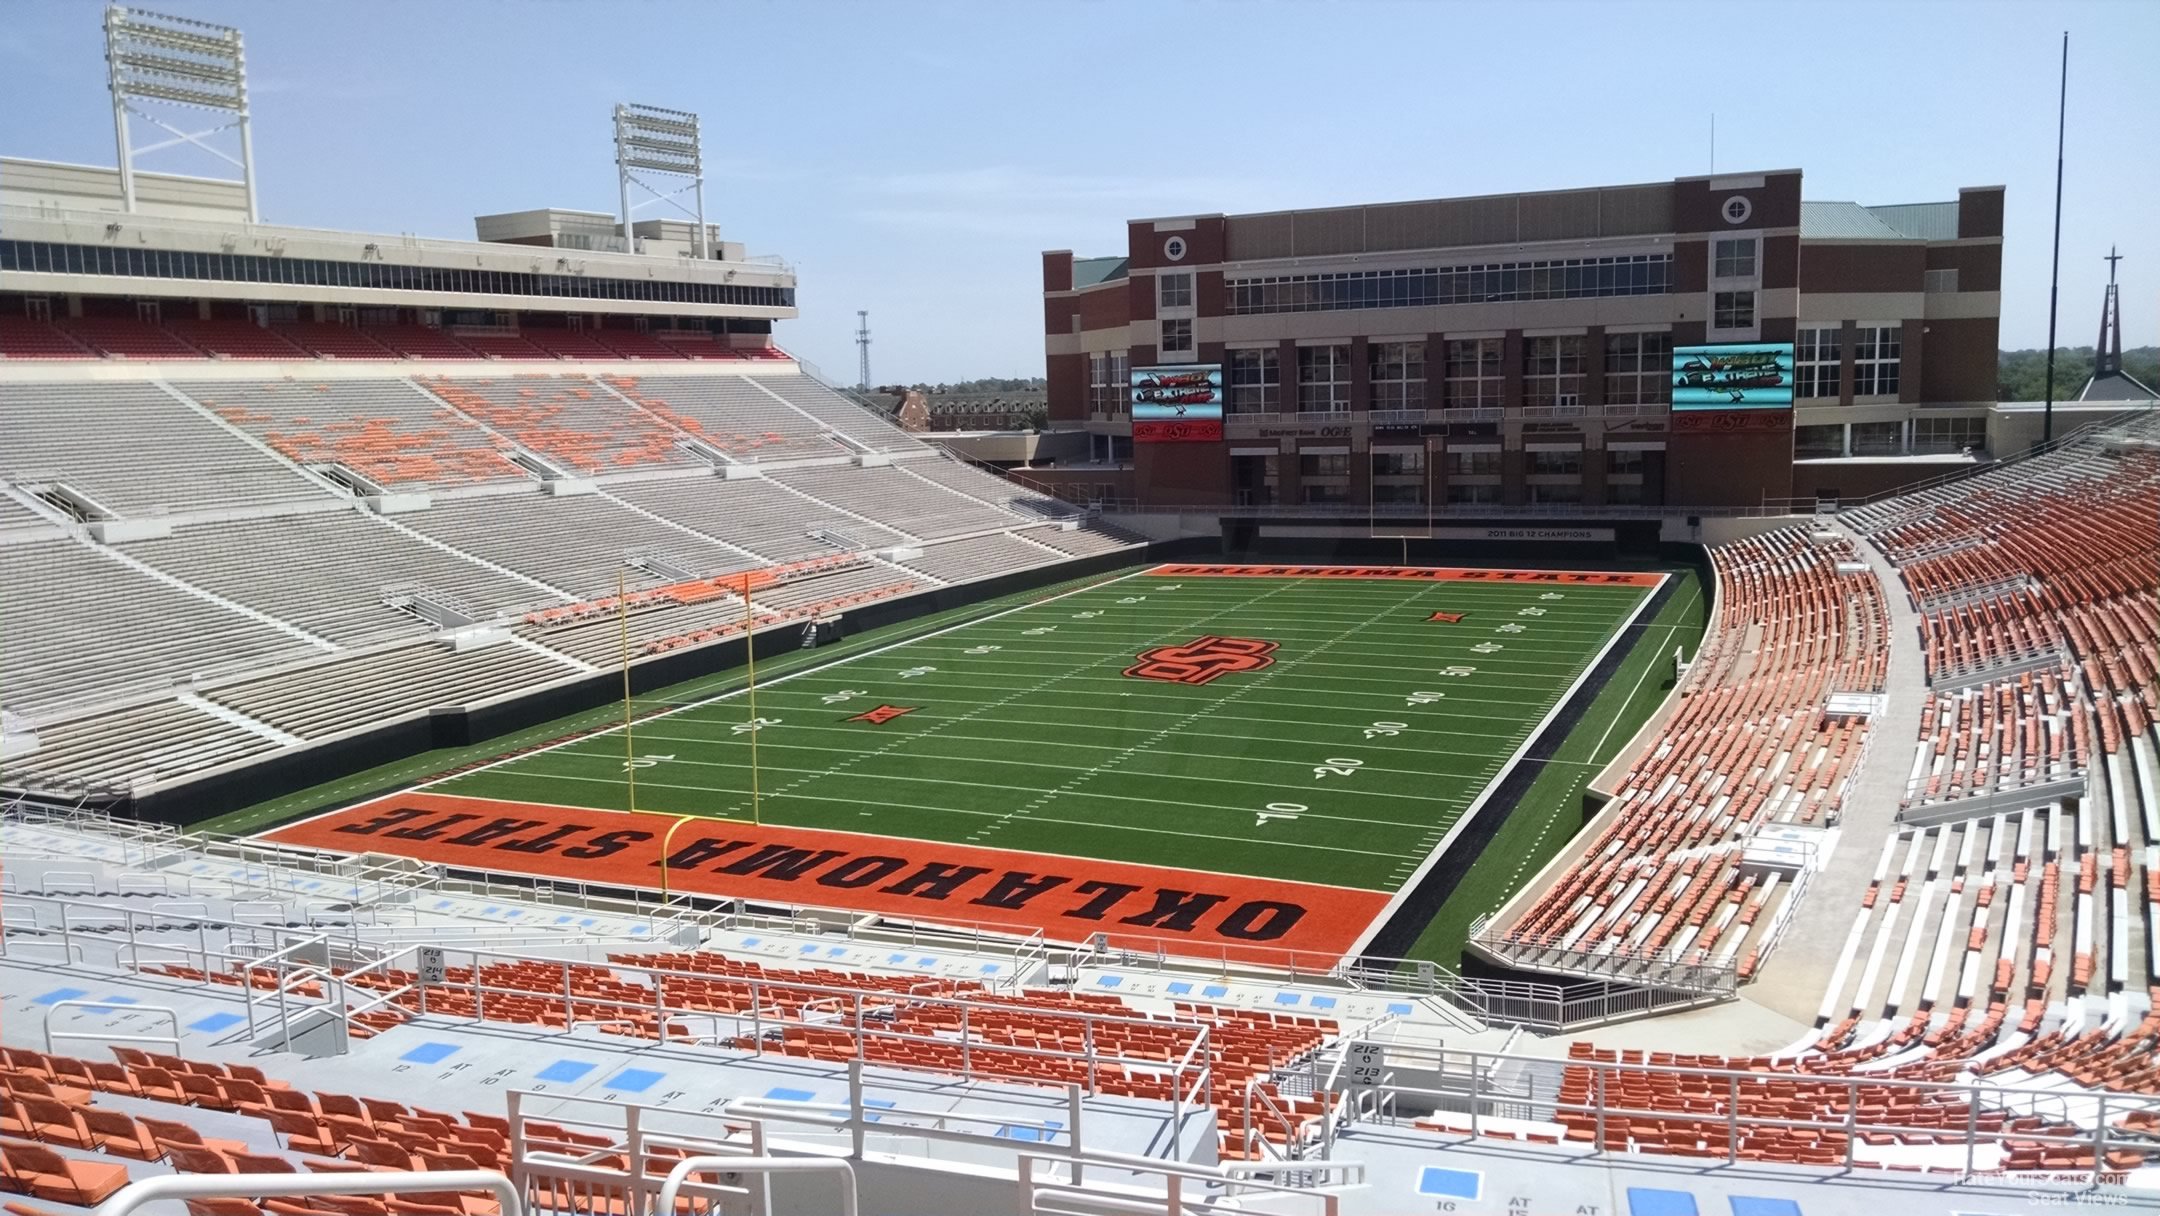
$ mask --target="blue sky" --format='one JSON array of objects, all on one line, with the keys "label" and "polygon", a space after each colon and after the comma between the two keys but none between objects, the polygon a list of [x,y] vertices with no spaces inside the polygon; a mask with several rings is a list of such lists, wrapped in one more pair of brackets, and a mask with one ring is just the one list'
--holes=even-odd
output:
[{"label": "blue sky", "polygon": [[[1804,168],[1806,197],[1878,203],[1949,199],[1961,185],[2008,186],[2003,344],[2035,347],[2045,340],[2059,32],[2073,33],[2061,342],[2091,342],[2108,243],[2123,247],[2129,345],[2152,343],[2160,326],[2160,3],[1844,4],[1402,3],[787,3],[572,2],[568,0],[164,0],[149,7],[244,29],[255,91],[262,208],[269,222],[470,238],[472,215],[544,205],[614,210],[608,108],[624,99],[701,112],[707,129],[708,213],[753,251],[786,256],[800,271],[802,318],[780,327],[784,346],[852,380],[854,309],[870,309],[879,381],[1041,373],[1039,251],[1122,252],[1126,217],[1244,211],[1656,180],[1710,170],[1709,115],[1717,112],[1717,169]],[[0,154],[111,164],[113,147],[96,0],[11,0],[0,36]],[[183,149],[145,167],[203,173],[209,164]]]}]

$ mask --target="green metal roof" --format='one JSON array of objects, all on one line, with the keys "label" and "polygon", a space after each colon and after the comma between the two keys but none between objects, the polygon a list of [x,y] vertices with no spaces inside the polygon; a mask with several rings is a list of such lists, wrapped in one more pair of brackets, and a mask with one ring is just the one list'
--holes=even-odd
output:
[{"label": "green metal roof", "polygon": [[1935,241],[1955,240],[1958,235],[1958,204],[1954,201],[1868,207],[1870,213],[1908,239]]},{"label": "green metal roof", "polygon": [[1802,202],[1801,235],[1806,239],[1855,240],[1912,240],[1943,241],[1956,239],[1958,232],[1958,205],[1955,201],[1866,207],[1850,202]]},{"label": "green metal roof", "polygon": [[1075,289],[1085,288],[1112,280],[1125,278],[1129,260],[1126,256],[1075,259],[1073,265],[1073,285]]}]

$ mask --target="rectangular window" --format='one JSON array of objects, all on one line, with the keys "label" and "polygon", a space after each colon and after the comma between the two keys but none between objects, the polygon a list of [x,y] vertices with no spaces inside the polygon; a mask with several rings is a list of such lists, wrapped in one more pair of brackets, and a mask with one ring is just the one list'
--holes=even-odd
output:
[{"label": "rectangular window", "polygon": [[1502,340],[1498,338],[1448,340],[1446,344],[1446,405],[1451,408],[1496,408],[1501,405],[1503,380],[1502,359]]},{"label": "rectangular window", "polygon": [[1913,421],[1912,449],[1917,454],[1936,454],[1966,451],[1984,451],[1986,447],[1986,418],[1947,418],[1915,417]]},{"label": "rectangular window", "polygon": [[1507,263],[1264,276],[1226,280],[1226,296],[1230,315],[1399,307],[1611,296],[1665,294],[1669,287],[1671,254],[1659,253]]},{"label": "rectangular window", "polygon": [[1188,318],[1161,321],[1161,353],[1164,357],[1181,356],[1190,356],[1193,350],[1193,322]]},{"label": "rectangular window", "polygon": [[1576,406],[1580,404],[1584,366],[1585,337],[1577,335],[1527,338],[1524,343],[1524,403],[1528,406]]},{"label": "rectangular window", "polygon": [[1753,238],[1720,239],[1714,242],[1713,277],[1722,279],[1739,278],[1754,278],[1756,271],[1756,242]]},{"label": "rectangular window", "polygon": [[1646,471],[1646,453],[1639,451],[1607,450],[1607,468],[1610,475],[1620,476],[1629,475],[1640,476]]},{"label": "rectangular window", "polygon": [[1425,469],[1425,452],[1421,449],[1376,450],[1372,455],[1372,473],[1381,477],[1404,476],[1422,477]]},{"label": "rectangular window", "polygon": [[1795,378],[1794,395],[1796,399],[1838,398],[1840,388],[1841,360],[1841,327],[1821,327],[1797,329],[1795,347]]},{"label": "rectangular window", "polygon": [[1349,471],[1347,454],[1301,454],[1299,460],[1301,478],[1347,478]]},{"label": "rectangular window", "polygon": [[1900,386],[1901,328],[1896,326],[1871,327],[1863,326],[1855,330],[1854,362],[1855,366],[1854,396],[1888,396],[1897,394]]},{"label": "rectangular window", "polygon": [[1271,349],[1228,350],[1228,408],[1230,413],[1274,413],[1280,409],[1280,380],[1279,351]]},{"label": "rectangular window", "polygon": [[1451,476],[1498,476],[1500,472],[1500,453],[1496,450],[1468,451],[1452,450],[1448,452],[1448,469]]},{"label": "rectangular window", "polygon": [[1533,504],[1578,504],[1582,502],[1583,492],[1581,483],[1567,484],[1531,484],[1527,488],[1529,502]]},{"label": "rectangular window", "polygon": [[1579,449],[1563,451],[1533,451],[1528,453],[1528,474],[1544,476],[1564,476],[1579,475],[1582,470],[1582,454]]},{"label": "rectangular window", "polygon": [[1378,484],[1372,487],[1372,501],[1377,505],[1422,505],[1425,500],[1423,483],[1405,483],[1401,484]]},{"label": "rectangular window", "polygon": [[1670,402],[1671,342],[1669,333],[1624,333],[1606,335],[1604,381],[1606,406],[1633,406]]},{"label": "rectangular window", "polygon": [[1340,345],[1298,347],[1298,407],[1300,412],[1343,412],[1348,410],[1350,385],[1349,347]]},{"label": "rectangular window", "polygon": [[1811,424],[1795,426],[1794,431],[1795,458],[1806,459],[1836,458],[1844,454],[1844,426],[1840,424]]},{"label": "rectangular window", "polygon": [[1721,291],[1714,293],[1712,328],[1723,330],[1752,328],[1755,323],[1755,293],[1751,291]]},{"label": "rectangular window", "polygon": [[1500,503],[1500,486],[1490,484],[1471,484],[1451,483],[1447,489],[1447,500],[1450,504],[1471,505],[1487,505]]},{"label": "rectangular window", "polygon": [[1903,441],[1903,423],[1896,421],[1857,423],[1851,427],[1851,451],[1854,456],[1898,455],[1902,453]]},{"label": "rectangular window", "polygon": [[1424,403],[1425,347],[1424,342],[1378,342],[1368,345],[1368,370],[1372,393],[1371,408],[1377,410],[1421,409]]},{"label": "rectangular window", "polygon": [[1955,268],[1925,270],[1923,277],[1923,291],[1930,294],[1959,292],[1959,271]]},{"label": "rectangular window", "polygon": [[1193,276],[1191,272],[1177,272],[1157,275],[1159,307],[1163,309],[1192,308],[1193,304]]},{"label": "rectangular window", "polygon": [[1113,415],[1129,412],[1130,394],[1127,351],[1114,351],[1090,355],[1090,408],[1093,413]]}]

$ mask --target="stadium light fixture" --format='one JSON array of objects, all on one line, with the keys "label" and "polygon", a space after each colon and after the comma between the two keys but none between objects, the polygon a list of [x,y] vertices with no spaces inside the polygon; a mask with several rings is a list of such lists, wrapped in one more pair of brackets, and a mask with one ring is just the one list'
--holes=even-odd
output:
[{"label": "stadium light fixture", "polygon": [[[242,36],[238,29],[112,4],[105,14],[106,55],[115,117],[118,164],[124,209],[132,213],[138,204],[133,171],[136,158],[186,142],[239,168],[245,190],[248,222],[259,222]],[[168,107],[184,110],[208,110],[225,120],[203,131],[186,131],[155,112]],[[131,118],[159,128],[171,138],[137,148],[131,139]],[[227,130],[237,131],[238,157],[206,141],[208,137]]]},{"label": "stadium light fixture", "polygon": [[[629,188],[634,183],[651,195],[640,206],[656,201],[668,203],[692,217],[696,224],[696,248],[699,259],[710,258],[709,238],[704,211],[700,123],[697,114],[635,103],[618,103],[614,109],[614,126],[623,237],[632,253],[637,248],[632,232],[633,210]],[[638,176],[638,171],[689,181],[665,192]],[[683,193],[692,193],[695,207],[685,208],[676,198]]]}]

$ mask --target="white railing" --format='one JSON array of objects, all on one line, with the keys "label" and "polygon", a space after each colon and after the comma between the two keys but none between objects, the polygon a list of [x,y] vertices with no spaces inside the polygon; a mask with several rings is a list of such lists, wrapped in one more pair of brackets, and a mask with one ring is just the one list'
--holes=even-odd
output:
[{"label": "white railing", "polygon": [[493,1195],[503,1216],[523,1216],[525,1209],[512,1182],[500,1172],[484,1170],[408,1171],[369,1172],[361,1183],[351,1173],[211,1175],[205,1174],[171,1174],[134,1181],[92,1210],[94,1216],[127,1216],[146,1205],[163,1201],[224,1198],[254,1203],[262,1199],[319,1195],[441,1193],[485,1191]]}]

